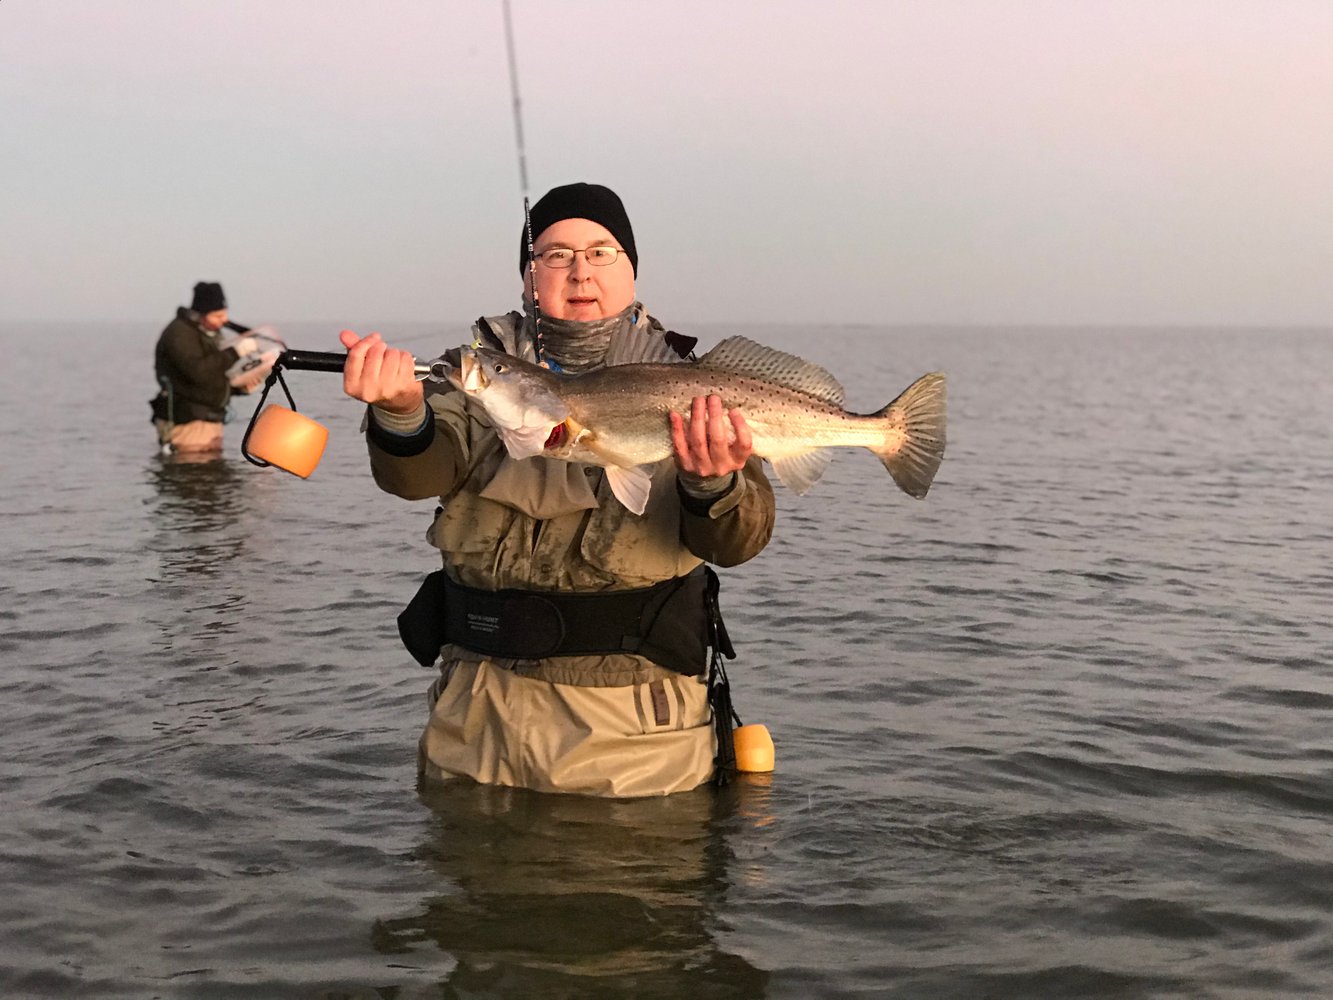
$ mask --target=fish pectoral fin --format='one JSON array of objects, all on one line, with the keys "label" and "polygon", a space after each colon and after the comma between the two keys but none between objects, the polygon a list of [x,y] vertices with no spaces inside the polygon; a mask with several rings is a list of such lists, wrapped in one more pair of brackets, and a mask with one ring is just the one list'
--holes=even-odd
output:
[{"label": "fish pectoral fin", "polygon": [[804,453],[770,460],[775,473],[784,485],[799,495],[803,495],[822,477],[833,455],[826,449],[817,449]]},{"label": "fish pectoral fin", "polygon": [[606,477],[614,496],[629,510],[637,515],[643,515],[649,497],[652,481],[648,470],[650,466],[624,467],[611,465],[606,467]]},{"label": "fish pectoral fin", "polygon": [[543,454],[547,441],[555,424],[528,427],[508,428],[497,427],[496,429],[509,455],[515,459],[523,459]]}]

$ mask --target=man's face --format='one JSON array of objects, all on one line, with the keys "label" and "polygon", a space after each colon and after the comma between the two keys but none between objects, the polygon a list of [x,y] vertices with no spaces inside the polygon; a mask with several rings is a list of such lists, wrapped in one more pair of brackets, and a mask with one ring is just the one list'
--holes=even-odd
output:
[{"label": "man's face", "polygon": [[228,311],[223,309],[207,313],[202,315],[201,322],[204,328],[213,331],[220,330],[226,322],[228,318]]},{"label": "man's face", "polygon": [[[611,265],[595,266],[589,263],[581,251],[591,246],[611,246],[623,249],[607,229],[597,223],[584,219],[566,219],[553,224],[536,236],[533,251],[538,255],[549,249],[563,247],[576,250],[571,267],[563,269],[549,268],[538,259],[535,268],[539,307],[543,315],[566,320],[587,321],[610,317],[622,311],[636,301],[634,270],[627,255],[622,252]],[[530,299],[529,278],[524,273],[525,299]]]}]

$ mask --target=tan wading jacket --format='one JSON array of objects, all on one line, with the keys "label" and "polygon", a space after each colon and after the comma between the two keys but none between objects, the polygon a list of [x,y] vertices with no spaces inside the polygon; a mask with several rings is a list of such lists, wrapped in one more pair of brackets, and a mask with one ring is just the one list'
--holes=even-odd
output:
[{"label": "tan wading jacket", "polygon": [[[675,461],[667,458],[655,468],[649,503],[642,517],[632,514],[612,495],[602,469],[538,457],[517,461],[510,458],[483,410],[458,391],[444,391],[427,396],[436,434],[425,451],[405,457],[389,454],[368,435],[372,474],[381,489],[410,500],[440,497],[440,507],[426,537],[441,551],[447,575],[463,585],[490,590],[509,588],[585,592],[641,588],[687,573],[705,561],[724,567],[742,563],[760,552],[769,540],[775,517],[773,492],[757,458],[753,457],[731,487],[700,514],[686,510],[677,489]],[[519,676],[561,685],[600,688],[644,685],[669,678],[694,683],[640,656],[626,653],[512,660],[490,657],[451,644],[441,650],[445,680],[461,664],[493,664]],[[709,740],[706,703],[691,691],[688,699],[703,716],[700,738]],[[496,782],[543,787],[543,782],[501,777]]]}]

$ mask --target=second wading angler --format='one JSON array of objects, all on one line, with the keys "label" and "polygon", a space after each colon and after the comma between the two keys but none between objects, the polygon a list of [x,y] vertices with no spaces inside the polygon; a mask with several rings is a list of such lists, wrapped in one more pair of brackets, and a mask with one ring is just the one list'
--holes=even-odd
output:
[{"label": "second wading angler", "polygon": [[207,455],[222,452],[223,428],[232,395],[249,393],[263,381],[262,375],[253,381],[236,387],[228,380],[228,370],[238,359],[259,349],[255,340],[247,336],[224,348],[221,335],[224,328],[248,335],[249,328],[230,322],[226,298],[221,283],[200,281],[194,285],[190,307],[179,307],[175,317],[162,332],[156,344],[154,365],[160,391],[150,402],[153,421],[163,453]]}]

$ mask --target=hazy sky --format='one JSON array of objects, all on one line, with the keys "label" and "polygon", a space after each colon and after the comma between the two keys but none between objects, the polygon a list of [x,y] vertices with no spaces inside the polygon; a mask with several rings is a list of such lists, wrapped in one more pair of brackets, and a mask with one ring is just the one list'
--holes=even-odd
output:
[{"label": "hazy sky", "polygon": [[[625,198],[640,250],[639,295],[669,322],[772,320],[890,323],[1268,323],[1333,325],[1333,0],[869,0],[865,2],[512,0],[532,196],[572,179],[606,182]],[[0,0],[0,319],[166,319],[199,278],[224,282],[236,317],[246,322],[464,320],[516,304],[521,201],[501,0]]]}]

